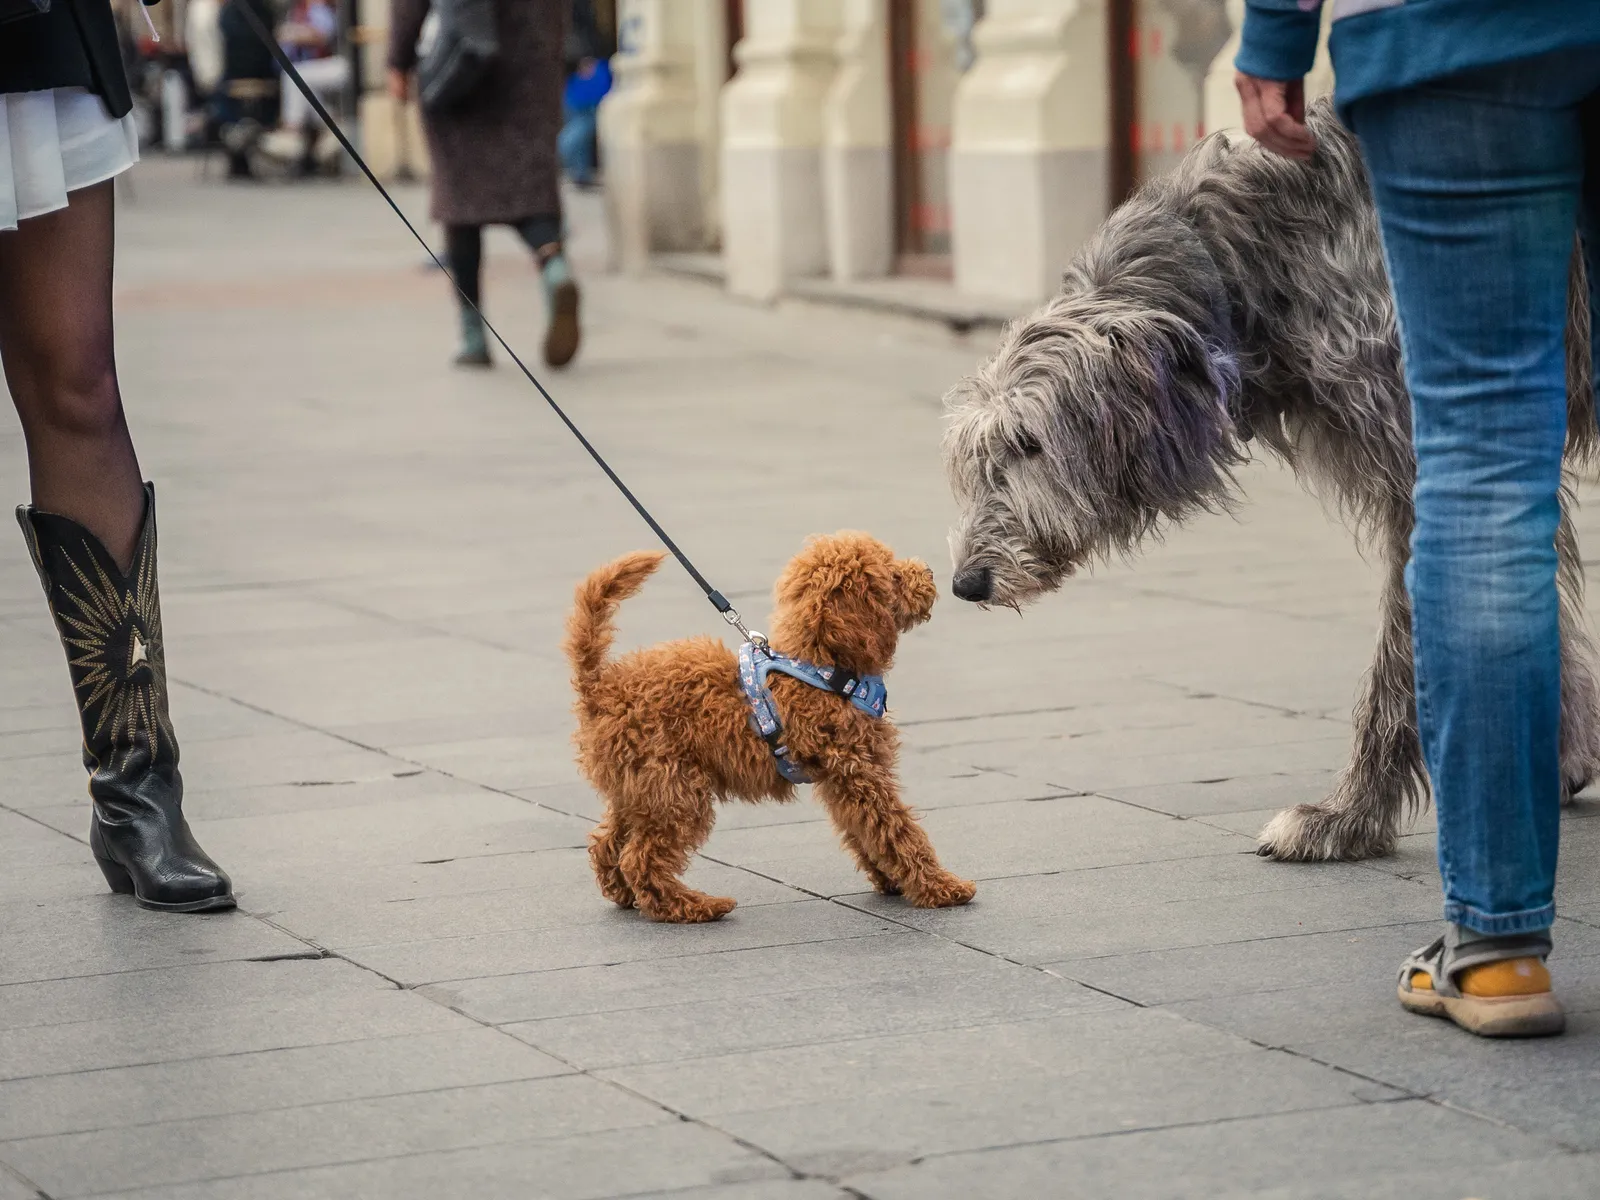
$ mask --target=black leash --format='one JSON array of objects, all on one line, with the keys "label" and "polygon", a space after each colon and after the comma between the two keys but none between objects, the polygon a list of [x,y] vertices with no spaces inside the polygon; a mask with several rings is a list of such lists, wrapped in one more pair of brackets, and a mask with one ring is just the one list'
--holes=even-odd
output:
[{"label": "black leash", "polygon": [[707,580],[597,450],[455,280],[454,275],[421,235],[298,71],[272,33],[249,3],[227,0],[227,4],[240,13],[286,75],[435,264],[450,279],[462,301],[481,319],[485,327],[585,450],[704,593],[722,617],[748,640],[760,640],[760,634],[752,635],[731,603]]}]

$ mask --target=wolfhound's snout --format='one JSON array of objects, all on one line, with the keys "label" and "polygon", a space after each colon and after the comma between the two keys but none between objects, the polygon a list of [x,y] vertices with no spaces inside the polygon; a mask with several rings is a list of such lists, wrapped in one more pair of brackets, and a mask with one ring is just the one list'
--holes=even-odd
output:
[{"label": "wolfhound's snout", "polygon": [[986,602],[992,598],[993,584],[993,576],[989,567],[968,567],[957,572],[953,578],[952,591],[957,598],[972,602]]}]

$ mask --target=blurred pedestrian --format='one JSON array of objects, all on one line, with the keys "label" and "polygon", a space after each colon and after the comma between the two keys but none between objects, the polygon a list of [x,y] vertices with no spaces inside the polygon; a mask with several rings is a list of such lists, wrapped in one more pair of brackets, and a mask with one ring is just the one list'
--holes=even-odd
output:
[{"label": "blurred pedestrian", "polygon": [[[468,94],[446,109],[421,113],[430,153],[432,217],[446,228],[448,262],[456,284],[474,304],[479,304],[483,226],[494,224],[511,225],[535,256],[542,281],[548,322],[543,343],[544,361],[559,368],[572,360],[579,345],[579,293],[564,251],[557,142],[562,123],[563,55],[570,16],[568,0],[478,0],[492,6],[498,50]],[[390,92],[398,102],[410,99],[418,42],[431,0],[394,0],[390,24]],[[455,361],[461,365],[488,366],[490,355],[480,317],[464,302],[460,307],[460,347]],[[447,36],[443,25],[458,8],[442,9],[440,37]]]},{"label": "blurred pedestrian", "polygon": [[571,0],[571,22],[566,41],[566,82],[563,97],[563,123],[558,142],[561,163],[568,177],[575,185],[586,188],[594,185],[597,166],[597,108],[612,84],[609,65],[591,0]]},{"label": "blurred pedestrian", "polygon": [[0,128],[10,135],[0,146],[0,363],[24,433],[33,501],[17,513],[67,656],[81,724],[92,808],[88,845],[114,892],[133,893],[145,907],[187,912],[233,907],[230,879],[197,845],[183,816],[178,750],[168,709],[157,577],[154,491],[141,474],[122,406],[114,356],[112,300],[115,177],[138,160],[130,97],[108,0],[56,1],[47,12],[26,12],[32,0],[0,0]]},{"label": "blurred pedestrian", "polygon": [[604,59],[584,58],[566,81],[563,104],[564,122],[559,138],[560,157],[566,173],[575,185],[586,188],[595,185],[597,168],[596,155],[597,114],[599,103],[610,90],[611,76],[608,63]]},{"label": "blurred pedestrian", "polygon": [[281,112],[281,91],[276,62],[269,48],[265,47],[237,6],[248,4],[265,27],[271,29],[278,19],[270,0],[233,0],[222,7],[217,21],[223,47],[223,75],[215,96],[217,125],[228,157],[228,177],[233,180],[255,178],[251,157],[264,134],[278,125]]},{"label": "blurred pedestrian", "polygon": [[[1413,406],[1416,520],[1406,583],[1411,597],[1419,731],[1436,804],[1446,932],[1401,965],[1398,997],[1408,1010],[1451,1018],[1476,1034],[1523,1035],[1559,1032],[1565,1021],[1548,973],[1562,786],[1558,760],[1561,695],[1556,543],[1567,409],[1566,346],[1568,269],[1576,230],[1583,230],[1592,302],[1600,277],[1600,6],[1560,0],[1336,0],[1331,44],[1340,114],[1360,140],[1376,200]],[[1236,66],[1247,131],[1280,155],[1303,158],[1316,152],[1304,116],[1303,77],[1311,66],[1320,27],[1316,0],[1249,0]]]},{"label": "blurred pedestrian", "polygon": [[[326,0],[295,0],[276,35],[304,81],[326,108],[348,84],[350,62],[338,52],[339,20],[333,4]],[[318,169],[317,151],[323,132],[322,122],[298,88],[285,82],[282,86],[281,120],[284,127],[301,132],[303,146],[296,172],[303,177],[313,175]]]}]

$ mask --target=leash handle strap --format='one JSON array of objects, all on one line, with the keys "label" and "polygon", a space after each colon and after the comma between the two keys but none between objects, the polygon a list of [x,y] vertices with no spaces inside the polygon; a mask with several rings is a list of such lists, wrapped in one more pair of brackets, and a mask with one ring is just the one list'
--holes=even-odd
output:
[{"label": "leash handle strap", "polygon": [[418,231],[305,80],[251,5],[240,0],[226,0],[227,5],[238,11],[283,72],[293,84],[434,263],[450,279],[462,301],[479,317],[487,330],[613,484],[705,594],[717,611],[743,633],[743,628],[730,602],[706,579],[583,433],[455,280],[454,276]]}]

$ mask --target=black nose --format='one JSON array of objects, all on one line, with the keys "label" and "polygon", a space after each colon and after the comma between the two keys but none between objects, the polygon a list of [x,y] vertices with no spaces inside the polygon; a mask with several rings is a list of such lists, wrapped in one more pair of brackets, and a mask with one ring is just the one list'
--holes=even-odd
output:
[{"label": "black nose", "polygon": [[952,587],[953,592],[958,598],[973,602],[981,602],[989,600],[992,594],[992,574],[988,567],[963,569],[954,576]]}]

